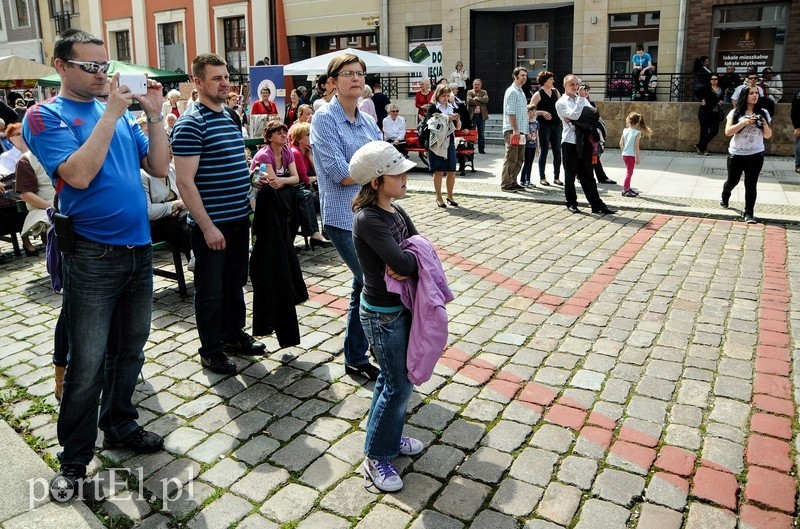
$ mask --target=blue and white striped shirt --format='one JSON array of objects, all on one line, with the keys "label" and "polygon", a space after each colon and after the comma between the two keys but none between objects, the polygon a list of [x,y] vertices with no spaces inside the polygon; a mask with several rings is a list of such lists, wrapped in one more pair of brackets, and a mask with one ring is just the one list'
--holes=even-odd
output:
[{"label": "blue and white striped shirt", "polygon": [[244,152],[244,142],[240,129],[226,111],[216,112],[201,104],[197,103],[191,113],[186,113],[177,121],[171,136],[172,149],[175,156],[200,156],[199,165],[194,179],[205,209],[213,223],[222,223],[240,220],[250,214],[251,210],[247,196],[250,188],[249,172]]},{"label": "blue and white striped shirt", "polygon": [[357,149],[369,142],[382,139],[381,133],[374,120],[366,114],[356,110],[356,117],[354,123],[349,120],[336,96],[315,114],[312,121],[310,138],[320,193],[321,211],[323,225],[328,225],[352,232],[354,215],[351,203],[360,190],[360,185],[343,185],[339,182],[349,176],[349,161]]}]

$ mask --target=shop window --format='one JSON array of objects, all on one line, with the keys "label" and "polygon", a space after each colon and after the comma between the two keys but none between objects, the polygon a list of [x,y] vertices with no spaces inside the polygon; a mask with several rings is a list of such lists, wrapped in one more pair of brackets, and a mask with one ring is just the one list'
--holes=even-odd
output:
[{"label": "shop window", "polygon": [[755,66],[759,71],[769,65],[778,72],[783,68],[786,50],[785,38],[790,3],[785,3],[763,4],[755,6],[718,6],[714,8],[711,48],[712,66],[719,71],[723,71],[730,64],[740,72],[744,72],[748,66]]}]

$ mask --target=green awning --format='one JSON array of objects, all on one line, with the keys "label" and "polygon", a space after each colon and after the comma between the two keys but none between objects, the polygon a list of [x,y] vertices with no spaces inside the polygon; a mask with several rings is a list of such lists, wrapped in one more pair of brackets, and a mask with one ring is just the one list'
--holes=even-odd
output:
[{"label": "green awning", "polygon": [[[118,71],[122,73],[146,73],[151,78],[163,83],[174,82],[188,81],[189,77],[186,73],[172,71],[143,66],[112,60],[108,73],[109,77]],[[61,80],[59,74],[54,74],[38,79],[40,86],[56,86],[61,84]]]}]

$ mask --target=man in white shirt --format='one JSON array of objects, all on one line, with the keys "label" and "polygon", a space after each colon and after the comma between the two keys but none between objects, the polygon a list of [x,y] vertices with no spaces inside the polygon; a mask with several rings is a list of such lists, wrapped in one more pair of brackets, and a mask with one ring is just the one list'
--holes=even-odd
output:
[{"label": "man in white shirt", "polygon": [[600,197],[593,177],[592,160],[592,148],[587,135],[584,135],[583,155],[578,157],[577,140],[575,126],[572,122],[580,119],[584,107],[589,106],[588,100],[578,94],[580,80],[573,74],[569,74],[564,79],[564,94],[556,103],[556,111],[563,123],[562,146],[562,157],[565,174],[564,184],[566,204],[567,209],[573,213],[580,213],[577,204],[577,195],[575,185],[576,175],[579,180],[584,193],[592,208],[592,213],[605,214],[612,214],[617,212],[607,207]]},{"label": "man in white shirt", "polygon": [[737,87],[731,97],[731,103],[734,109],[740,96],[740,95],[745,88],[753,86],[758,88],[760,98],[765,96],[762,86],[758,86],[759,77],[754,67],[748,70],[748,74],[743,84]]}]

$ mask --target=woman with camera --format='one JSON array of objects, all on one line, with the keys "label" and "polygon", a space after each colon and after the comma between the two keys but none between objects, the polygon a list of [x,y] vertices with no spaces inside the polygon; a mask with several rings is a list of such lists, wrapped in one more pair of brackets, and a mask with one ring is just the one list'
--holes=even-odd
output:
[{"label": "woman with camera", "polygon": [[745,177],[745,205],[743,213],[744,222],[755,224],[754,207],[757,195],[757,184],[760,171],[763,165],[764,149],[764,139],[770,139],[772,135],[770,123],[771,115],[759,105],[759,88],[751,86],[747,89],[747,96],[739,99],[735,108],[727,114],[725,132],[726,136],[732,137],[729,146],[729,155],[727,163],[728,175],[723,187],[720,205],[724,208],[728,208],[732,190],[738,185],[743,172]]}]

